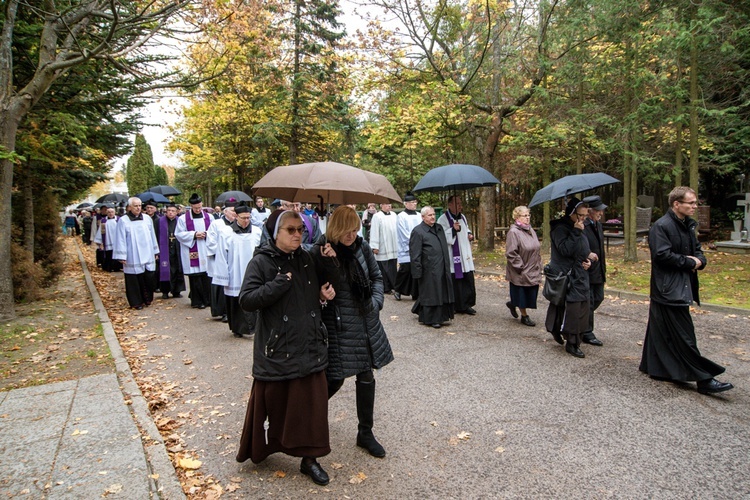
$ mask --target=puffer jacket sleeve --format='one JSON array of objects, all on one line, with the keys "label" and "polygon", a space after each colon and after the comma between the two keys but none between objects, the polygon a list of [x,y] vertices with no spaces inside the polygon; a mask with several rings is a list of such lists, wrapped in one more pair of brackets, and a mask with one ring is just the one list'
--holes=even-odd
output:
[{"label": "puffer jacket sleeve", "polygon": [[364,260],[363,264],[368,271],[369,278],[371,282],[372,298],[377,311],[382,310],[384,303],[384,286],[381,272],[374,255],[368,243],[363,240],[362,243],[362,249]]},{"label": "puffer jacket sleeve", "polygon": [[267,257],[258,255],[248,263],[239,296],[239,303],[243,310],[250,312],[265,308],[281,299],[287,291],[291,288],[292,284],[285,274],[278,273]]}]

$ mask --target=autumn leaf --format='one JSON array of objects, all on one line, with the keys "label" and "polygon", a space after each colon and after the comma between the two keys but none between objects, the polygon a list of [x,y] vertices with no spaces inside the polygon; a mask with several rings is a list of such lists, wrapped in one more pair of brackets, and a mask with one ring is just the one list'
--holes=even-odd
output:
[{"label": "autumn leaf", "polygon": [[192,470],[198,469],[202,466],[202,462],[198,460],[188,457],[178,459],[178,467],[185,469]]},{"label": "autumn leaf", "polygon": [[359,484],[363,482],[367,477],[363,472],[359,472],[359,473],[353,476],[349,479],[349,483],[354,484]]}]

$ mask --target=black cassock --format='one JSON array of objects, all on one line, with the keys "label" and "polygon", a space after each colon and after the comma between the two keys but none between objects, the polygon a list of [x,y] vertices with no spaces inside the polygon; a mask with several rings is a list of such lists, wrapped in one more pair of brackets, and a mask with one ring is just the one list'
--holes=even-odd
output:
[{"label": "black cassock", "polygon": [[175,237],[174,233],[176,226],[177,218],[167,221],[168,235],[168,249],[162,247],[160,236],[160,223],[154,223],[157,242],[160,242],[160,252],[162,255],[168,252],[170,269],[170,281],[161,281],[158,268],[155,274],[155,278],[159,285],[158,289],[163,293],[167,293],[171,292],[174,295],[186,290],[180,252],[180,244]]},{"label": "black cassock", "polygon": [[419,315],[419,321],[425,324],[439,324],[454,318],[454,292],[450,268],[451,262],[447,243],[442,227],[436,222],[432,227],[422,222],[412,230],[409,243],[410,253],[410,266],[413,277],[418,281],[419,295],[413,306],[412,312]]}]

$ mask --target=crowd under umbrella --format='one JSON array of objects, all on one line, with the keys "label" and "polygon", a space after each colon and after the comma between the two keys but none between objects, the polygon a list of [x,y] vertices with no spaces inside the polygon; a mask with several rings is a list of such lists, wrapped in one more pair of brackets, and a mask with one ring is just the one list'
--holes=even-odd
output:
[{"label": "crowd under umbrella", "polygon": [[569,175],[556,180],[536,192],[528,206],[532,207],[548,201],[552,201],[568,197],[580,193],[620,182],[621,181],[607,174],[599,172],[600,173],[593,173]]},{"label": "crowd under umbrella", "polygon": [[147,191],[142,193],[135,195],[136,197],[140,198],[142,202],[152,201],[156,203],[171,203],[171,201],[165,196],[161,194],[154,192]]},{"label": "crowd under umbrella", "polygon": [[158,185],[148,188],[146,191],[160,194],[167,197],[172,196],[177,196],[182,194],[182,192],[175,188],[171,186],[167,185]]},{"label": "crowd under umbrella", "polygon": [[93,206],[93,204],[89,202],[82,202],[76,206],[76,210],[80,210],[88,208]]},{"label": "crowd under umbrella", "polygon": [[112,203],[116,204],[123,203],[127,202],[129,196],[118,193],[110,193],[99,197],[96,201],[96,203]]},{"label": "crowd under umbrella", "polygon": [[413,192],[430,192],[453,191],[472,189],[482,187],[487,187],[499,184],[500,181],[493,176],[490,172],[480,166],[468,164],[451,164],[434,168],[427,172],[414,188]]},{"label": "crowd under umbrella", "polygon": [[253,195],[277,198],[295,202],[314,202],[340,205],[345,204],[401,202],[401,198],[385,176],[337,162],[317,162],[313,163],[279,166],[269,172],[252,187]]},{"label": "crowd under umbrella", "polygon": [[233,190],[221,193],[215,200],[215,204],[220,206],[228,201],[245,202],[249,202],[253,200],[249,195],[242,191]]}]

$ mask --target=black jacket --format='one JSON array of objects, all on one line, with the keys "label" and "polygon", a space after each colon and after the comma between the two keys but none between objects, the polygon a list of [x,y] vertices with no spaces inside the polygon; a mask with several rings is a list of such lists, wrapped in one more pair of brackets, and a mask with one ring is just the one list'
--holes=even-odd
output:
[{"label": "black jacket", "polygon": [[[327,365],[327,334],[322,319],[319,297],[320,291],[319,279],[312,256],[306,251],[299,249],[289,254],[284,253],[268,240],[260,246],[247,266],[239,296],[239,303],[244,311],[258,311],[258,316],[254,341],[253,375],[256,380],[276,381],[300,378],[324,370]],[[291,281],[285,275],[291,271]]]},{"label": "black jacket", "polygon": [[707,262],[696,236],[697,221],[687,216],[682,222],[670,208],[666,214],[656,221],[650,230],[648,238],[652,263],[651,268],[650,299],[665,305],[674,306],[687,306],[694,300],[699,305],[699,287],[698,276],[694,269],[694,261],[687,256],[697,257],[702,263],[699,269],[705,268]]},{"label": "black jacket", "polygon": [[568,292],[566,298],[566,302],[589,301],[589,273],[583,269],[582,264],[588,257],[590,250],[588,241],[581,230],[575,227],[570,217],[564,216],[563,218],[550,221],[551,256],[549,265],[552,271],[556,273],[570,271]]},{"label": "black jacket", "polygon": [[333,285],[336,295],[323,310],[323,317],[329,336],[329,363],[327,371],[327,378],[339,380],[375,368],[381,368],[394,360],[393,353],[380,318],[380,313],[384,300],[382,275],[369,244],[359,236],[354,244],[354,255],[361,268],[369,278],[372,296],[370,302],[362,311],[353,293],[351,284],[347,278],[340,257],[334,259],[321,256],[320,249],[327,242],[323,236],[313,251],[317,263],[324,271],[326,280]]},{"label": "black jacket", "polygon": [[409,242],[410,260],[410,269],[412,278],[419,281],[419,301],[422,306],[441,306],[448,303],[454,303],[454,291],[451,273],[452,261],[444,231],[441,225],[436,222],[432,227],[423,222],[412,229]]},{"label": "black jacket", "polygon": [[591,252],[595,253],[598,257],[598,261],[591,261],[591,265],[588,271],[590,284],[602,284],[606,282],[606,257],[604,249],[604,240],[603,231],[601,223],[587,218],[584,224],[584,229],[583,233],[587,238]]}]

